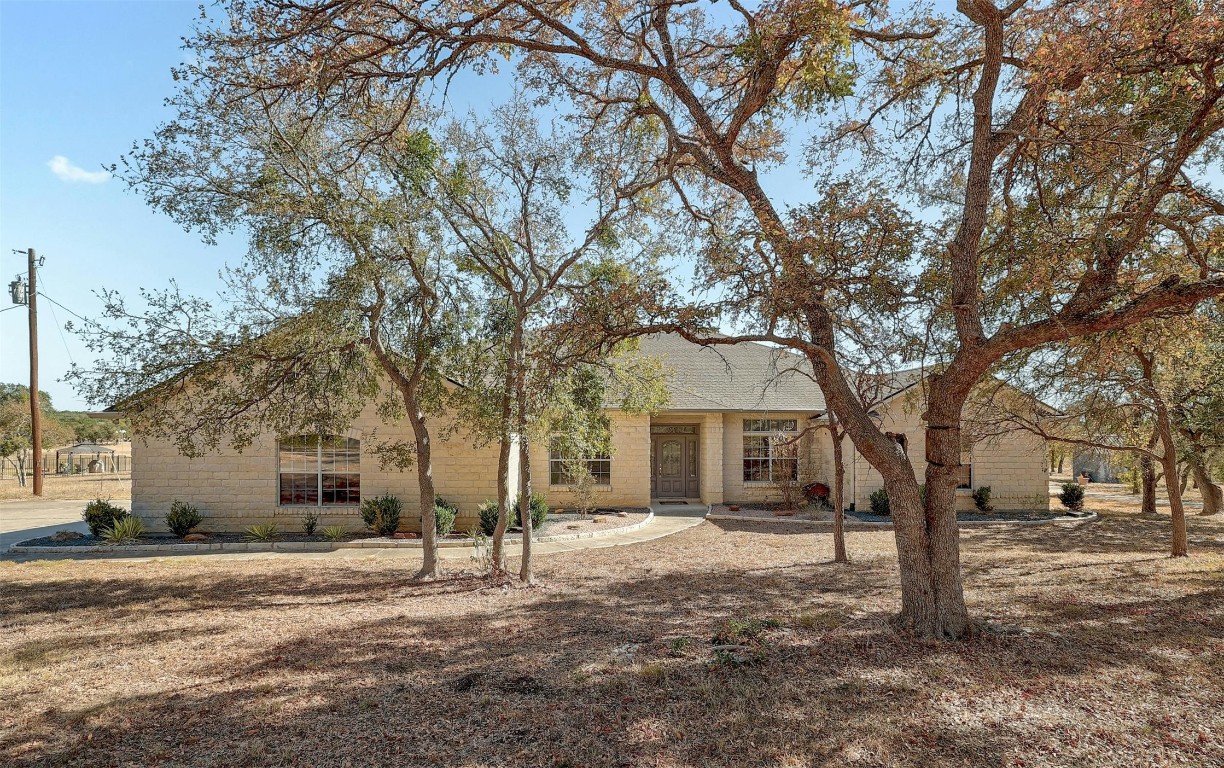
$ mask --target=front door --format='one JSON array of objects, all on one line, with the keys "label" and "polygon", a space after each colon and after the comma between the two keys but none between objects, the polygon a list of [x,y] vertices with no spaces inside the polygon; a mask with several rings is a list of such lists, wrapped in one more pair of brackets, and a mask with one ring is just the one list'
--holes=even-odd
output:
[{"label": "front door", "polygon": [[676,434],[652,435],[651,455],[652,459],[652,494],[657,498],[674,498],[697,497],[699,493],[697,478],[697,439],[695,435]]}]

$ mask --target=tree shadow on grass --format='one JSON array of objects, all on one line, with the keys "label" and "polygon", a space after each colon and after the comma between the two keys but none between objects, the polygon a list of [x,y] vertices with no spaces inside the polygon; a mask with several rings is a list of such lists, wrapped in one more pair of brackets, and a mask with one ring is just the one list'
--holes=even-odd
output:
[{"label": "tree shadow on grass", "polygon": [[[1153,648],[1153,639],[1178,648],[1203,647],[1219,634],[1220,587],[1162,599],[1120,601],[1110,592],[1074,601],[1043,597],[1030,603],[1029,617],[1041,630],[1027,635],[984,635],[960,644],[918,642],[892,631],[885,621],[895,606],[888,568],[869,565],[842,574],[812,564],[740,569],[698,563],[689,569],[533,590],[469,589],[471,579],[425,585],[387,578],[384,572],[332,567],[322,577],[297,570],[201,581],[201,573],[172,573],[142,587],[135,576],[80,595],[81,622],[112,616],[115,600],[127,604],[144,627],[165,609],[150,593],[188,595],[203,626],[196,635],[241,633],[243,623],[279,622],[272,641],[229,645],[237,656],[197,659],[196,681],[131,695],[119,684],[79,704],[28,712],[17,727],[0,730],[0,752],[10,764],[140,765],[711,765],[997,765],[1022,752],[1032,737],[1020,716],[994,724],[973,710],[974,697],[1019,698],[1021,689],[1068,680],[1108,680],[1116,669],[1178,680],[1173,661]],[[168,628],[132,636],[110,653],[174,654],[182,642]],[[108,647],[122,621],[73,639],[81,653]],[[742,662],[719,654],[712,639],[746,625],[728,641],[744,645]],[[353,612],[355,619],[316,623],[316,610]],[[1101,725],[1090,719],[1059,727],[1089,733]],[[402,611],[425,600],[440,607],[422,614]],[[948,694],[968,701],[959,711],[945,706]]]}]

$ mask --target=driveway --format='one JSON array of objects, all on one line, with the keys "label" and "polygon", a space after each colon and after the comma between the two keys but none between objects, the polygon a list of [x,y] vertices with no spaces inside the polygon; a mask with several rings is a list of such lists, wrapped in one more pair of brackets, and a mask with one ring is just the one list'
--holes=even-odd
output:
[{"label": "driveway", "polygon": [[[58,530],[89,531],[80,515],[88,500],[38,500],[34,501],[0,501],[0,552],[4,552],[12,544],[24,540],[52,534]],[[130,509],[130,499],[115,499],[114,503]]]}]

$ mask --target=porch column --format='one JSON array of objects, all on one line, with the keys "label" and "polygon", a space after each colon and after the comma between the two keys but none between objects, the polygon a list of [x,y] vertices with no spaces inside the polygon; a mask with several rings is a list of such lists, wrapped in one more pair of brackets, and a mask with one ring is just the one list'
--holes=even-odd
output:
[{"label": "porch column", "polygon": [[723,417],[721,413],[704,414],[699,431],[701,464],[699,473],[700,497],[704,504],[721,504],[724,500]]}]

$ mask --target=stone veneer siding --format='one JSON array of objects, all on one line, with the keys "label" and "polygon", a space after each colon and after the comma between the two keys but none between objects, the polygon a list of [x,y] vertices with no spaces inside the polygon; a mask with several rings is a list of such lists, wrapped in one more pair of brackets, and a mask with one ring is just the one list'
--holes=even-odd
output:
[{"label": "stone veneer siding", "polygon": [[[205,518],[200,528],[213,531],[239,531],[256,523],[276,523],[284,531],[300,531],[300,517],[310,508],[319,513],[319,526],[341,524],[354,531],[364,528],[357,506],[279,506],[277,440],[270,437],[260,439],[240,453],[229,449],[196,458],[182,457],[170,442],[158,440],[144,441],[137,435],[132,445],[133,512],[153,531],[165,531],[164,515],[175,498],[197,505]],[[433,473],[437,494],[458,505],[460,511],[454,530],[467,531],[478,525],[477,506],[486,499],[496,499],[497,444],[474,445],[469,433],[461,428],[447,440],[433,439]],[[389,493],[399,496],[405,507],[400,530],[419,531],[419,492],[415,465],[401,471],[381,468],[366,439],[371,430],[377,429],[379,439],[413,439],[409,425],[385,426],[369,407],[345,435],[361,440],[361,494],[363,499]],[[517,450],[512,452],[511,479],[517,483]],[[444,424],[441,419],[434,419],[434,434],[442,434]]]}]

